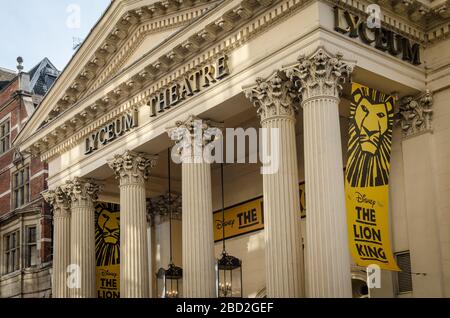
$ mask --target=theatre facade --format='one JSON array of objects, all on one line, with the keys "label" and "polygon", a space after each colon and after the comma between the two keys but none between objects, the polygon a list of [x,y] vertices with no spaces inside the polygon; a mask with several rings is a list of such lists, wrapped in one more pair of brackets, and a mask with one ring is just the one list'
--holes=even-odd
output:
[{"label": "theatre facade", "polygon": [[[450,61],[450,5],[442,1],[377,1],[375,5],[367,1],[263,0],[168,0],[114,0],[66,67],[14,143],[21,149],[48,163],[48,190],[43,195],[53,208],[54,235],[52,297],[170,297],[167,290],[161,289],[157,272],[172,263],[182,268],[181,297],[216,297],[227,289],[217,282],[216,261],[221,255],[225,235],[226,251],[242,261],[242,297],[450,297]],[[223,131],[225,144],[229,145],[229,128],[245,130],[250,141],[254,130],[262,145],[270,138],[270,148],[277,156],[277,169],[265,171],[260,149],[247,143],[246,152],[230,155],[224,164],[204,160],[195,150],[220,141],[218,130]],[[382,205],[384,227],[380,230],[350,224],[350,190],[369,186],[383,186]],[[376,222],[373,210],[356,207],[358,224]],[[379,273],[374,268],[372,284],[367,285],[369,259],[382,263]],[[368,195],[354,197],[360,204],[376,205]],[[176,152],[191,142],[191,153]],[[274,150],[274,130],[281,141]],[[354,161],[359,155],[372,159]],[[264,129],[271,131],[269,138],[264,135]],[[350,151],[357,144],[359,153]]]}]

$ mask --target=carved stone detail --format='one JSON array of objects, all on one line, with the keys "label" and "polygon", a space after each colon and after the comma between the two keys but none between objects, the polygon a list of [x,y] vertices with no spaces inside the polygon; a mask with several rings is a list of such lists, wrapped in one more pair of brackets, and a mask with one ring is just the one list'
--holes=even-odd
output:
[{"label": "carved stone detail", "polygon": [[169,201],[169,193],[147,200],[147,207],[148,215],[153,222],[156,222],[155,217],[159,215],[159,222],[164,222],[169,220],[170,214],[169,208],[169,204],[171,204],[172,210],[172,220],[181,220],[182,216],[182,198],[180,194],[172,193],[171,192]]},{"label": "carved stone detail", "polygon": [[409,137],[423,132],[432,130],[432,123],[431,123],[433,111],[432,109],[433,101],[432,93],[427,89],[426,92],[415,97],[409,96],[403,98],[400,103],[399,118],[404,137]]},{"label": "carved stone detail", "polygon": [[255,86],[245,89],[245,96],[250,99],[258,110],[257,112],[261,119],[261,121],[281,116],[286,116],[294,118],[298,108],[297,94],[293,86],[293,83],[286,78],[282,72],[276,72],[265,80],[261,78],[257,78]]},{"label": "carved stone detail", "polygon": [[172,140],[176,142],[178,154],[182,155],[184,157],[195,156],[203,154],[202,148],[215,140],[215,136],[221,134],[220,129],[223,125],[219,123],[209,120],[205,120],[190,114],[186,121],[177,121],[174,127],[167,128],[168,135]]},{"label": "carved stone detail", "polygon": [[76,203],[80,204],[88,202],[95,202],[98,198],[98,194],[100,190],[100,187],[94,180],[75,177],[73,180],[68,180],[63,190],[70,198],[72,205]]},{"label": "carved stone detail", "polygon": [[70,208],[70,198],[67,194],[61,187],[58,187],[53,190],[49,190],[43,193],[42,194],[44,198],[45,201],[50,204],[54,208],[54,212],[53,212],[55,217],[66,216],[69,214]]},{"label": "carved stone detail", "polygon": [[298,59],[298,64],[289,67],[285,70],[287,75],[295,85],[299,92],[302,104],[313,98],[330,97],[339,98],[342,88],[342,84],[348,79],[353,71],[353,65],[342,60],[343,54],[339,53],[334,56],[325,51],[323,48],[319,48],[317,51],[308,57],[301,55]]},{"label": "carved stone detail", "polygon": [[148,180],[149,174],[150,169],[156,165],[157,161],[157,156],[153,156],[143,153],[139,153],[131,151],[127,151],[121,155],[115,155],[114,158],[109,160],[108,163],[109,167],[114,170],[117,179],[120,179],[120,185],[127,184],[144,183]]}]

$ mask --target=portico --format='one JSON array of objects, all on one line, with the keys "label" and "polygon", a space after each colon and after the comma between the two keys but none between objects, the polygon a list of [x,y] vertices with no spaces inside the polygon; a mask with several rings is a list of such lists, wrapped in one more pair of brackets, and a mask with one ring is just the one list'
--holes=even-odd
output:
[{"label": "portico", "polygon": [[[349,81],[355,81],[401,97],[419,95],[426,89],[424,68],[335,31],[333,6],[327,2],[287,0],[190,1],[175,7],[151,0],[133,1],[114,1],[105,15],[116,18],[116,26],[101,20],[42,104],[39,110],[19,138],[21,150],[28,151],[49,163],[48,193],[43,195],[54,208],[55,230],[53,297],[95,297],[96,265],[95,207],[97,201],[120,204],[120,296],[126,298],[156,297],[156,266],[167,267],[167,219],[149,200],[165,195],[169,176],[166,172],[167,149],[180,144],[183,140],[173,137],[173,129],[182,127],[189,131],[194,147],[204,147],[212,141],[207,138],[195,141],[193,119],[202,120],[204,133],[210,127],[273,129],[280,135],[258,136],[260,143],[269,147],[279,139],[278,170],[261,175],[262,163],[226,163],[225,168],[226,205],[230,207],[261,196],[263,201],[264,229],[228,239],[229,249],[243,259],[244,297],[254,297],[264,289],[267,297],[352,297],[352,262],[348,250],[343,171],[347,140],[347,121],[349,110]],[[214,238],[214,212],[218,210],[220,182],[217,163],[207,163],[190,154],[174,166],[173,182],[175,191],[181,198],[181,220],[170,234],[174,241],[174,259],[183,269],[183,297],[217,297],[215,260],[220,254]],[[394,151],[402,144],[401,127],[394,132],[393,175],[398,178],[403,165],[402,154]],[[307,218],[301,218],[299,184],[304,181]],[[67,268],[76,264],[77,286],[67,287]],[[403,201],[403,184],[394,181],[392,200]],[[128,46],[130,52],[123,55],[108,51],[112,46],[117,52]],[[412,33],[402,36],[420,44],[420,39]],[[433,269],[440,268],[441,260],[436,258]],[[253,150],[247,149],[244,156],[247,160]],[[437,236],[430,244],[439,245]]]}]

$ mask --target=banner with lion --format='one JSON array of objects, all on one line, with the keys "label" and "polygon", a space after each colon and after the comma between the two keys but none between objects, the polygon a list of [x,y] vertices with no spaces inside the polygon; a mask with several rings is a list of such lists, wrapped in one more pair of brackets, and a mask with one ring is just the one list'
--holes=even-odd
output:
[{"label": "banner with lion", "polygon": [[345,174],[345,185],[348,227],[350,251],[357,265],[362,266],[377,265],[382,269],[398,271],[399,269],[394,259],[392,252],[389,231],[389,181],[392,135],[394,116],[394,100],[393,96],[382,93],[376,90],[353,82],[349,124],[348,159]]},{"label": "banner with lion", "polygon": [[119,205],[110,203],[99,202],[96,207],[95,216],[96,262],[96,276],[97,298],[120,298],[120,209]]}]

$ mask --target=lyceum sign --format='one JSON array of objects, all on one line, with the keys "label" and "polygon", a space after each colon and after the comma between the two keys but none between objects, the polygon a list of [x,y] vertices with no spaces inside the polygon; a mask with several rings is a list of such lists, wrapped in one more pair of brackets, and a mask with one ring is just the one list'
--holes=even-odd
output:
[{"label": "lyceum sign", "polygon": [[335,7],[335,30],[340,33],[345,34],[352,38],[359,38],[364,43],[368,45],[374,45],[375,48],[381,51],[386,52],[396,57],[400,57],[404,60],[414,65],[421,65],[420,52],[420,45],[417,43],[411,43],[410,40],[399,34],[382,27],[375,27],[371,28],[363,18],[353,14],[338,7]]},{"label": "lyceum sign", "polygon": [[97,150],[100,146],[104,146],[114,140],[128,132],[134,128],[138,126],[138,111],[134,110],[133,112],[124,114],[120,117],[109,123],[105,125],[100,129],[92,133],[86,138],[85,143],[85,155],[89,154]]}]

